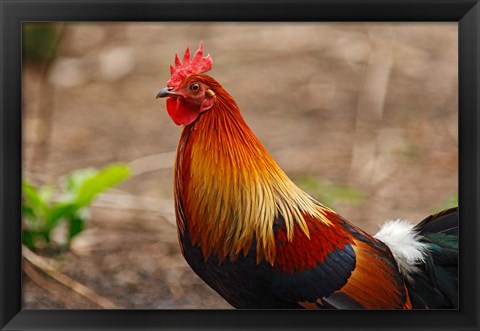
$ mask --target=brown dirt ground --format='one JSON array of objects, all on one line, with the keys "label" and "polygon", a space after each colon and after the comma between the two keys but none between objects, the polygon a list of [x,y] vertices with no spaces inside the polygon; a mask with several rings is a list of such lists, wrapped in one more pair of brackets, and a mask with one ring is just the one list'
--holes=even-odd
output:
[{"label": "brown dirt ground", "polygon": [[[175,52],[182,52],[187,44],[196,45],[202,39],[215,61],[211,74],[235,97],[247,121],[281,166],[292,178],[307,175],[354,187],[365,196],[358,204],[338,203],[334,208],[343,216],[372,233],[385,218],[400,218],[418,221],[442,205],[458,191],[457,23],[350,24],[346,23],[298,24],[223,23],[219,24],[69,23],[65,27],[57,58],[47,72],[27,62],[23,70],[24,175],[35,183],[59,182],[71,170],[91,166],[100,167],[112,162],[126,162],[132,165],[136,175],[93,205],[87,230],[74,241],[73,250],[57,258],[58,270],[112,301],[119,308],[231,308],[190,270],[180,254],[172,213],[172,175],[173,155],[180,132],[167,115],[163,101],[155,100],[155,95],[168,79],[168,68]],[[24,308],[99,308],[96,304],[47,278],[47,286],[40,286],[24,274],[23,282]]]}]

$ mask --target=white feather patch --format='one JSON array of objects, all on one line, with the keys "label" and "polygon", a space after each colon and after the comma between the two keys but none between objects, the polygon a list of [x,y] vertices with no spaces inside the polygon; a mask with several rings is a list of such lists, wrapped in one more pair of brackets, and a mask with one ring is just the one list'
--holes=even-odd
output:
[{"label": "white feather patch", "polygon": [[417,273],[420,271],[418,264],[424,262],[427,249],[427,245],[420,241],[421,237],[414,229],[414,225],[407,221],[403,220],[389,220],[384,223],[378,232],[378,233],[373,236],[387,245],[391,251],[397,263],[400,272],[408,281],[412,281],[412,274]]}]

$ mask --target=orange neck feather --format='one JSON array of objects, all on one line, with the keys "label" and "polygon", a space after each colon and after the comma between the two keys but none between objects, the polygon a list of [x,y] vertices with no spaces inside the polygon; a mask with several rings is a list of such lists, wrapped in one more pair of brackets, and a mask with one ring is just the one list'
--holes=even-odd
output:
[{"label": "orange neck feather", "polygon": [[305,234],[309,235],[304,215],[310,215],[329,225],[325,212],[327,209],[298,188],[279,167],[245,122],[234,100],[218,83],[208,76],[202,75],[213,81],[208,83],[215,94],[215,103],[211,110],[204,113],[191,125],[184,127],[177,152],[175,180],[175,188],[177,211],[177,221],[181,233],[188,227],[193,244],[199,244],[206,258],[214,252],[221,260],[228,257],[234,260],[240,253],[247,254],[255,238],[257,247],[257,261],[264,259],[273,264],[275,256],[275,247],[273,224],[280,214],[285,220],[289,239],[293,238],[293,228],[296,223]]}]

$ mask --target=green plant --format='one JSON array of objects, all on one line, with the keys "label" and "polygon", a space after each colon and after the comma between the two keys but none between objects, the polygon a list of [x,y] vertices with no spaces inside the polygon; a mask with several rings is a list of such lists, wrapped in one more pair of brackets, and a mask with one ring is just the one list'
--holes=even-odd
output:
[{"label": "green plant", "polygon": [[[37,187],[25,180],[22,184],[23,194],[22,209],[24,218],[23,227],[23,243],[32,250],[57,248],[68,249],[73,238],[83,231],[88,215],[88,208],[98,194],[114,186],[129,177],[130,170],[126,165],[114,164],[99,170],[92,168],[77,170],[68,175],[61,191],[57,192],[52,185]],[[52,232],[62,226],[66,228],[62,236],[60,243],[52,241]]]},{"label": "green plant", "polygon": [[303,176],[295,179],[294,181],[299,187],[307,192],[328,207],[334,208],[336,203],[341,202],[345,202],[356,203],[360,202],[363,197],[360,191],[354,188],[349,186],[337,185],[327,181],[311,176]]},{"label": "green plant", "polygon": [[23,60],[34,62],[40,64],[51,61],[55,56],[62,33],[61,25],[57,23],[45,22],[29,22],[27,23],[23,23],[22,28],[22,52]]},{"label": "green plant", "polygon": [[456,194],[447,199],[440,207],[434,210],[434,212],[439,212],[450,208],[457,207],[458,205],[458,195]]}]

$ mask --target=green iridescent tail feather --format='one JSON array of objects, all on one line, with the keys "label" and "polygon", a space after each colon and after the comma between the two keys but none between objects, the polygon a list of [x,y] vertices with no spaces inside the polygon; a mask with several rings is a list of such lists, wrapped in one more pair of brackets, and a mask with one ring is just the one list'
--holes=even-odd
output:
[{"label": "green iridescent tail feather", "polygon": [[458,207],[449,209],[428,217],[418,224],[415,228],[419,234],[423,236],[423,242],[428,246],[428,253],[423,268],[423,272],[416,275],[413,284],[407,284],[414,309],[415,308],[427,308],[431,309],[440,308],[458,308],[458,250],[459,220]]}]

